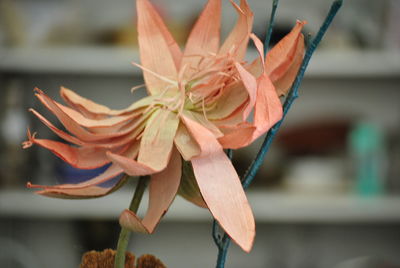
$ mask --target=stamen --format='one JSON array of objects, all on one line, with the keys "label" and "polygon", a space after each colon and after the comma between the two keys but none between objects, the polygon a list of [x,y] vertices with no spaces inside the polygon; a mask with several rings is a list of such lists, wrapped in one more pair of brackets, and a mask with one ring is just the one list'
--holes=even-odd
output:
[{"label": "stamen", "polygon": [[141,65],[134,62],[132,62],[132,64],[141,69],[144,71],[151,73],[153,75],[161,80],[171,84],[173,85],[177,85],[177,82],[169,79],[164,76],[162,76]]},{"label": "stamen", "polygon": [[132,92],[130,93],[132,93],[138,89],[142,88],[146,86],[145,84],[142,84],[132,87],[130,91]]}]

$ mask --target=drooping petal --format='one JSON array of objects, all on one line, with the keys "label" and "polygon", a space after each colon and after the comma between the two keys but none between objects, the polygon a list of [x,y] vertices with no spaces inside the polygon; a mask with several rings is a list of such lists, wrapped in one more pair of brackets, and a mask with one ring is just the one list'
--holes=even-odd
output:
[{"label": "drooping petal", "polygon": [[234,57],[237,61],[242,61],[245,55],[248,43],[249,35],[251,31],[253,22],[253,14],[246,0],[240,0],[240,7],[232,1],[231,2],[235,9],[237,10],[239,18],[236,24],[219,50],[219,54],[224,54],[229,52],[233,52],[232,53]]},{"label": "drooping petal", "polygon": [[200,149],[198,145],[194,140],[183,123],[180,123],[175,136],[174,142],[177,148],[182,156],[184,160],[189,161],[191,158],[200,154]]},{"label": "drooping petal", "polygon": [[122,226],[135,232],[152,233],[162,217],[165,214],[176,195],[179,186],[181,175],[181,159],[179,153],[174,148],[171,159],[166,169],[159,173],[152,175],[150,182],[149,193],[149,205],[146,214],[142,220],[133,212],[129,210],[124,210],[120,216],[119,222]]},{"label": "drooping petal", "polygon": [[114,185],[107,187],[93,186],[77,189],[46,189],[35,192],[37,194],[49,197],[57,198],[70,199],[82,199],[95,198],[107,195],[117,190],[124,185],[128,178],[127,176],[122,176]]},{"label": "drooping petal", "polygon": [[[176,81],[178,76],[176,65],[170,49],[171,40],[173,40],[166,32],[166,28],[161,24],[161,20],[148,0],[137,0],[138,36],[141,63],[143,67],[159,75],[167,78]],[[143,75],[148,90],[151,95],[156,95],[171,87],[171,85],[149,72],[144,71]],[[171,90],[178,90],[175,88],[171,88]],[[176,47],[173,44],[172,47]]]},{"label": "drooping petal", "polygon": [[200,62],[204,60],[204,57],[208,57],[218,52],[220,35],[221,6],[221,0],[209,0],[194,26],[190,34],[185,48],[184,55],[182,59],[181,66],[187,65],[188,67],[185,72],[185,77],[189,78],[198,71],[197,69],[199,66]]},{"label": "drooping petal", "polygon": [[139,162],[148,166],[155,170],[160,171],[166,167],[168,163],[173,145],[174,138],[179,124],[179,119],[177,114],[168,110],[158,109],[150,118],[148,121],[141,140],[138,161]]},{"label": "drooping petal", "polygon": [[255,224],[253,215],[239,178],[231,162],[222,149],[217,153],[203,157],[196,157],[192,159],[193,170],[202,195],[207,205],[214,217],[220,224],[227,233],[244,251],[249,252],[253,244],[255,233]]},{"label": "drooping petal", "polygon": [[[65,184],[50,186],[38,185],[28,184],[28,188],[41,188],[46,190],[50,189],[58,189],[57,192],[62,193],[63,190],[83,189],[98,185],[108,181],[120,174],[124,171],[120,166],[115,164],[111,164],[104,172],[93,178],[83,182],[75,184]],[[138,152],[137,147],[134,143],[132,146],[125,151],[122,155],[128,158],[132,158],[132,159],[136,157]],[[71,191],[68,192],[71,193]]]},{"label": "drooping petal", "polygon": [[121,168],[116,165],[112,164],[105,171],[99,175],[87,181],[82,182],[77,184],[64,184],[51,186],[39,185],[30,184],[30,183],[27,184],[28,188],[41,188],[45,190],[52,190],[57,189],[57,192],[61,194],[64,193],[68,193],[72,195],[73,191],[63,191],[66,190],[83,190],[79,192],[84,192],[84,189],[101,184],[112,179],[123,172],[122,168]]},{"label": "drooping petal", "polygon": [[304,21],[297,21],[296,25],[288,35],[287,35],[272,48],[267,54],[265,62],[265,71],[270,77],[273,82],[284,77],[295,62],[298,69],[301,65],[297,63],[297,55],[299,54],[303,55],[304,51],[304,38],[301,32],[302,28],[307,23]]},{"label": "drooping petal", "polygon": [[149,189],[149,203],[148,210],[143,220],[143,224],[146,226],[150,233],[152,233],[162,216],[165,214],[175,197],[179,187],[181,176],[181,158],[179,152],[174,148],[172,152],[171,158],[167,168],[159,173],[153,174],[151,178]]},{"label": "drooping petal", "polygon": [[224,152],[221,146],[210,131],[196,122],[184,116],[182,118],[185,124],[200,146],[202,150],[202,155],[195,157],[191,160],[195,177],[204,200],[214,217],[237,244],[249,253],[254,240],[255,230],[254,218],[238,176],[231,162]]}]

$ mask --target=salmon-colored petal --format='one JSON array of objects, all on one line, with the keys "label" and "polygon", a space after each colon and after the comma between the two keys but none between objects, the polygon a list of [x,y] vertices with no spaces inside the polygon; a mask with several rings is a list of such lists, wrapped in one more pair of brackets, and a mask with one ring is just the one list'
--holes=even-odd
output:
[{"label": "salmon-colored petal", "polygon": [[172,152],[171,158],[169,163],[166,169],[159,173],[153,174],[151,178],[149,189],[149,204],[147,212],[143,219],[143,224],[151,234],[161,218],[166,212],[174,199],[178,190],[181,178],[181,168],[182,170],[181,158],[178,151],[174,148]]},{"label": "salmon-colored petal", "polygon": [[177,90],[177,88],[173,88],[169,83],[152,74],[152,72],[172,80],[177,81],[177,69],[170,48],[171,38],[166,39],[166,28],[160,24],[161,20],[148,0],[137,0],[138,34],[138,38],[140,53],[141,63],[143,67],[151,71],[151,72],[144,71],[144,78],[147,88],[151,95],[155,95],[159,94],[169,87],[172,90]]},{"label": "salmon-colored petal", "polygon": [[204,58],[209,56],[218,52],[220,36],[221,5],[221,0],[209,0],[194,26],[190,34],[185,48],[184,55],[182,59],[181,66],[188,66],[185,72],[185,77],[190,78],[196,73],[200,63]]},{"label": "salmon-colored petal", "polygon": [[234,149],[238,149],[246,146],[252,143],[253,139],[253,136],[256,131],[256,127],[252,124],[248,123],[244,123],[244,124],[237,125],[237,126],[231,129],[222,137],[218,139],[218,140],[223,147],[224,148]]},{"label": "salmon-colored petal", "polygon": [[28,110],[31,112],[44,124],[57,135],[61,138],[67,141],[76,145],[80,145],[81,146],[85,144],[84,142],[77,138],[61,130],[56,127],[49,121],[39,113],[35,110],[31,108],[31,109]]},{"label": "salmon-colored petal", "polygon": [[107,155],[110,160],[124,170],[125,173],[131,176],[140,176],[152,174],[160,171],[161,170],[156,170],[149,166],[141,163],[131,158],[126,157],[122,155],[116,154],[107,151]]},{"label": "salmon-colored petal", "polygon": [[114,133],[110,133],[96,134],[90,132],[81,126],[72,118],[67,115],[69,114],[64,113],[62,109],[50,98],[42,91],[36,88],[35,91],[37,92],[36,95],[40,101],[44,103],[47,108],[57,117],[67,130],[79,138],[80,140],[89,142],[102,140],[111,138],[121,136],[125,134],[131,130],[131,128],[123,132]]},{"label": "salmon-colored petal", "polygon": [[237,61],[242,61],[246,53],[247,45],[248,45],[249,35],[251,31],[253,22],[253,14],[246,0],[241,0],[239,8],[235,2],[231,2],[234,7],[237,11],[239,16],[238,20],[236,24],[219,50],[219,54],[223,54],[231,52]]},{"label": "salmon-colored petal", "polygon": [[211,111],[207,112],[207,118],[211,120],[218,120],[226,118],[233,114],[234,112],[248,100],[249,95],[242,83],[235,83],[223,89],[224,91],[217,101],[214,107]]},{"label": "salmon-colored petal", "polygon": [[179,119],[177,114],[168,110],[158,109],[150,118],[148,121],[141,140],[138,161],[139,162],[159,171],[163,169],[167,166],[173,145],[174,138],[179,124]]},{"label": "salmon-colored petal", "polygon": [[83,189],[101,184],[110,180],[122,173],[123,170],[119,166],[112,164],[105,171],[99,175],[89,180],[76,184],[65,184],[50,186],[40,185],[36,185],[29,183],[27,185],[28,188],[41,188],[45,190],[49,190],[57,189],[59,193],[63,193],[62,189],[63,190],[67,189],[69,190],[76,189],[80,189],[84,191]]},{"label": "salmon-colored petal", "polygon": [[185,160],[182,164],[182,176],[178,192],[178,194],[190,202],[200,207],[207,208],[207,206],[204,201],[203,197],[201,195],[196,179],[194,175],[192,166],[190,162],[186,161]]},{"label": "salmon-colored petal", "polygon": [[258,79],[257,98],[255,106],[253,123],[246,123],[231,127],[231,129],[222,137],[218,139],[224,148],[237,149],[248,145],[262,135],[281,119],[283,114],[282,105],[274,87],[268,76],[264,74]]},{"label": "salmon-colored petal", "polygon": [[245,121],[250,114],[253,108],[256,103],[257,99],[256,100],[257,94],[257,83],[256,78],[252,75],[242,66],[238,63],[235,64],[235,65],[238,72],[244,85],[244,88],[248,91],[249,101],[245,110],[243,114],[243,121]]},{"label": "salmon-colored petal", "polygon": [[[272,48],[267,54],[265,64],[265,71],[270,77],[273,82],[279,79],[284,76],[287,71],[291,66],[298,53],[304,53],[304,45],[302,50],[298,45],[299,41],[304,43],[303,35],[301,33],[302,28],[307,23],[304,21],[297,21],[296,25],[288,35],[287,35]],[[297,49],[300,48],[300,51]]]},{"label": "salmon-colored petal", "polygon": [[29,139],[30,143],[39,145],[49,150],[64,161],[76,168],[83,169],[94,169],[105,165],[110,162],[106,155],[107,149],[102,148],[86,147],[74,147],[67,144],[51,140],[45,139],[36,139],[33,135]]},{"label": "salmon-colored petal", "polygon": [[250,34],[251,39],[252,39],[257,51],[259,55],[259,57],[262,63],[262,65],[265,65],[264,58],[264,46],[260,39],[254,34]]},{"label": "salmon-colored petal", "polygon": [[194,138],[197,144],[198,144],[201,151],[201,156],[204,156],[212,154],[219,150],[220,146],[220,145],[216,140],[216,138],[211,131],[194,120],[182,113],[181,118],[192,137]]},{"label": "salmon-colored petal", "polygon": [[156,172],[155,170],[134,160],[138,154],[140,145],[139,142],[137,142],[131,145],[129,153],[127,155],[126,153],[120,154],[110,152],[107,152],[107,156],[113,163],[117,165],[123,169],[125,173],[131,176],[139,176],[148,175]]},{"label": "salmon-colored petal", "polygon": [[128,229],[134,232],[149,234],[150,232],[143,224],[141,219],[132,211],[127,209],[125,209],[121,214],[119,218],[119,224],[123,227]]},{"label": "salmon-colored petal", "polygon": [[180,123],[176,133],[176,135],[174,139],[174,142],[176,146],[183,158],[187,161],[191,159],[191,158],[200,154],[200,149],[198,145],[192,137],[183,123]]},{"label": "salmon-colored petal", "polygon": [[37,194],[49,197],[57,198],[70,199],[82,199],[95,198],[107,195],[117,190],[124,185],[128,178],[129,177],[123,176],[112,186],[108,187],[92,186],[79,189],[46,189],[35,192]]},{"label": "salmon-colored petal", "polygon": [[109,115],[111,110],[107,107],[103,105],[94,102],[77,94],[73,91],[62,86],[60,90],[60,95],[67,104],[73,108],[79,111],[87,117],[94,119],[104,118],[106,114]]},{"label": "salmon-colored petal", "polygon": [[231,162],[222,149],[221,147],[218,152],[205,156],[196,157],[191,160],[195,176],[202,195],[204,200],[214,217],[231,238],[245,251],[248,252],[251,250],[254,240],[255,232],[255,224],[253,215],[239,178]]},{"label": "salmon-colored petal", "polygon": [[175,197],[180,183],[181,173],[181,159],[179,154],[175,148],[172,154],[171,160],[166,169],[159,173],[152,175],[150,182],[149,193],[149,205],[146,213],[142,221],[134,212],[125,209],[121,214],[119,220],[121,226],[135,232],[152,233],[161,219],[168,209]]},{"label": "salmon-colored petal", "polygon": [[107,130],[111,130],[111,129],[115,130],[117,129],[130,120],[139,115],[137,114],[131,114],[124,116],[113,116],[105,118],[99,119],[94,119],[88,118],[83,115],[79,112],[75,110],[61,104],[55,101],[53,102],[66,114],[80,125],[87,128],[91,130],[98,128],[103,128]]},{"label": "salmon-colored petal", "polygon": [[[30,188],[54,189],[82,189],[98,185],[110,180],[124,171],[119,165],[115,164],[111,164],[104,172],[93,178],[89,180],[76,184],[66,184],[50,186],[38,185],[33,185],[29,183],[28,186]],[[138,152],[138,148],[137,144],[132,144],[131,147],[121,154],[128,158],[132,158],[132,159],[136,157]]]},{"label": "salmon-colored petal", "polygon": [[[57,128],[50,122],[40,114],[36,111],[32,109],[29,110],[36,116],[48,127],[58,136],[64,140],[79,146],[83,146],[101,148],[106,148],[110,149],[110,150],[114,148],[123,146],[132,141],[136,139],[139,134],[143,131],[145,124],[141,121],[133,123],[134,131],[124,136],[99,142],[92,143],[83,141]],[[150,114],[142,119],[143,120],[152,113],[148,113]]]},{"label": "salmon-colored petal", "polygon": [[284,75],[274,81],[273,82],[274,85],[279,96],[281,96],[286,95],[289,91],[294,81],[301,66],[304,57],[305,51],[305,49],[304,38],[302,34],[299,38],[299,42],[298,43],[293,61],[292,61],[290,66],[286,71]]},{"label": "salmon-colored petal", "polygon": [[71,90],[61,86],[60,94],[63,99],[68,105],[82,114],[86,117],[92,119],[103,119],[109,116],[115,116],[124,115],[141,108],[145,107],[149,105],[154,101],[154,97],[150,96],[144,98],[134,103],[127,108],[126,109],[116,110],[111,109],[103,105],[94,102],[77,94]]},{"label": "salmon-colored petal", "polygon": [[[184,110],[183,113],[185,116],[197,122],[208,129],[210,131],[214,134],[215,137],[219,137],[223,136],[223,134],[219,129],[219,128],[212,123],[208,118],[207,114],[195,112]],[[207,115],[207,119],[206,117]]]},{"label": "salmon-colored petal", "polygon": [[253,137],[255,139],[262,135],[281,119],[283,115],[283,111],[281,102],[278,96],[274,86],[271,81],[268,75],[264,74],[258,79],[257,102],[255,106],[254,117],[254,122],[257,129]]}]

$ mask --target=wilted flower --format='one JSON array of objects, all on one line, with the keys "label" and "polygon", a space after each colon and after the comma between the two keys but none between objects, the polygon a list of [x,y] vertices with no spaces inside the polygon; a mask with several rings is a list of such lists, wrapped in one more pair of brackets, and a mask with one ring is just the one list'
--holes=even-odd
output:
[{"label": "wilted flower", "polygon": [[[36,96],[60,121],[69,133],[58,129],[32,108],[31,111],[57,135],[72,145],[50,140],[38,139],[28,132],[29,139],[23,146],[28,147],[36,143],[50,150],[72,166],[83,169],[92,169],[112,162],[105,172],[90,180],[81,183],[50,186],[28,185],[33,188],[43,188],[38,193],[46,196],[72,198],[98,197],[112,192],[121,185],[122,181],[109,188],[98,185],[122,173],[134,176],[151,175],[148,210],[142,221],[131,210],[125,210],[121,215],[120,224],[135,231],[151,233],[170,205],[182,184],[190,184],[189,179],[182,176],[182,159],[189,161],[200,193],[194,194],[183,191],[183,196],[198,205],[207,207],[215,218],[236,243],[246,251],[250,251],[254,240],[255,228],[253,215],[235,169],[222,149],[245,147],[263,134],[282,118],[282,107],[279,97],[287,92],[297,72],[304,54],[304,43],[301,31],[304,22],[298,22],[292,31],[268,53],[264,63],[262,43],[251,32],[253,15],[246,1],[240,0],[240,6],[232,2],[238,14],[238,21],[223,44],[219,45],[221,0],[209,0],[190,34],[183,53],[149,0],[137,0],[138,28],[141,65],[135,64],[143,70],[145,83],[149,95],[123,110],[113,110],[84,98],[65,88],[61,88],[61,95],[69,107],[56,102],[36,88]],[[261,56],[249,65],[244,59],[250,37],[255,44]],[[252,113],[254,118],[247,121]]]}]

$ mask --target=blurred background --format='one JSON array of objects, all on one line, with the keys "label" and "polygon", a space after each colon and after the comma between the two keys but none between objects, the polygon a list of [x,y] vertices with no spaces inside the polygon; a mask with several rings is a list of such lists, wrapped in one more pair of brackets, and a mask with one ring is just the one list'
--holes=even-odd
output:
[{"label": "blurred background", "polygon": [[[248,194],[257,222],[257,235],[253,251],[246,255],[234,244],[229,253],[227,267],[329,268],[340,267],[400,267],[400,115],[400,0],[352,0],[345,3],[312,61],[300,91],[300,97],[292,108]],[[130,202],[134,181],[116,193],[100,199],[65,201],[36,196],[24,187],[27,181],[50,185],[80,180],[93,175],[71,169],[46,150],[35,147],[22,151],[20,144],[26,137],[27,125],[42,138],[57,138],[26,110],[33,107],[47,116],[54,123],[58,123],[35,99],[32,91],[35,85],[59,101],[59,86],[71,88],[81,95],[113,108],[123,108],[142,96],[144,92],[132,94],[129,89],[142,83],[141,72],[129,63],[138,60],[135,19],[135,2],[131,0],[0,0],[0,151],[0,267],[27,268],[78,267],[83,252],[93,249],[115,248],[119,231],[117,216]],[[137,255],[148,253],[156,255],[169,267],[214,267],[217,252],[211,237],[211,217],[207,211],[197,208],[177,197],[155,234],[150,236],[134,235],[129,248]],[[308,20],[304,33],[314,35],[328,11],[331,0],[282,0],[278,10],[273,42],[277,41],[289,31],[297,19]],[[153,0],[176,38],[182,46],[205,0]],[[248,0],[255,14],[254,32],[263,39],[270,11],[271,1]],[[235,152],[234,161],[239,173],[243,173],[260,145],[261,141],[248,148]],[[229,2],[223,0],[223,33],[225,37],[237,18]],[[253,48],[248,56],[251,60],[256,54]]]}]

